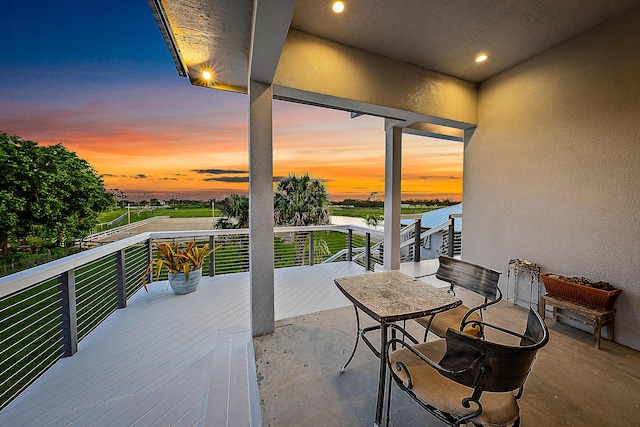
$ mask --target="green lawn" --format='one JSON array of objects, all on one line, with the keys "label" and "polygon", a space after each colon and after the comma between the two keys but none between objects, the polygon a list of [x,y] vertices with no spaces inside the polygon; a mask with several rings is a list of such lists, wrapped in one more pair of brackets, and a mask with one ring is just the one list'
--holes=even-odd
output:
[{"label": "green lawn", "polygon": [[[135,222],[155,216],[168,216],[172,218],[183,218],[206,217],[212,217],[211,208],[161,208],[150,210],[132,208],[130,211],[131,222]],[[111,221],[123,213],[127,213],[127,209],[119,209],[113,211],[101,214],[98,218],[98,223],[103,223]],[[124,225],[128,223],[126,218],[118,225]],[[216,209],[216,216],[220,216],[220,211]]]},{"label": "green lawn", "polygon": [[[131,209],[131,222],[135,222],[141,220],[154,216],[168,216],[175,218],[212,217],[211,208],[190,208],[172,207],[170,208],[161,208],[150,211],[144,210]],[[353,217],[365,218],[369,215],[382,217],[385,210],[381,207],[347,207],[335,205],[329,208],[330,215]],[[417,214],[440,208],[443,206],[425,206],[417,207],[413,206],[411,207],[404,207],[400,210],[402,214]],[[98,219],[99,224],[111,221],[120,215],[127,212],[127,209],[118,209],[113,211],[101,214]],[[216,218],[221,215],[220,211],[216,210]],[[120,225],[127,224],[126,218]]]},{"label": "green lawn", "polygon": [[369,207],[355,207],[351,208],[340,206],[331,206],[330,211],[331,215],[340,216],[352,217],[365,218],[369,215],[383,216],[384,210],[383,208]]},{"label": "green lawn", "polygon": [[115,219],[121,215],[127,212],[127,210],[123,208],[124,209],[116,209],[112,211],[103,213],[99,215],[98,219],[98,223],[105,223],[113,221]]}]

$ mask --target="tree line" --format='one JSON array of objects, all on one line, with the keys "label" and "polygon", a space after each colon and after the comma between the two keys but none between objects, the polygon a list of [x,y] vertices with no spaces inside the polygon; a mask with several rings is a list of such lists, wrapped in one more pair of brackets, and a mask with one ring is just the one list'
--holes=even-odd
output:
[{"label": "tree line", "polygon": [[3,255],[7,254],[9,240],[23,240],[32,236],[53,240],[59,246],[64,246],[68,237],[84,236],[90,232],[97,222],[98,214],[114,204],[114,198],[105,190],[103,181],[91,165],[60,144],[49,146],[41,146],[34,142],[0,132],[0,167],[2,171],[0,175],[0,248]]}]

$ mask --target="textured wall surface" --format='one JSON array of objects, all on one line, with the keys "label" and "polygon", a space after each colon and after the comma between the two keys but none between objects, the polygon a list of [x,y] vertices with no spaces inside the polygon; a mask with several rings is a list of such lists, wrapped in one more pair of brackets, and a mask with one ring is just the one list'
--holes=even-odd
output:
[{"label": "textured wall surface", "polygon": [[504,271],[500,286],[505,287],[507,263],[512,258],[524,258],[538,263],[544,271],[608,281],[624,290],[617,302],[616,341],[640,350],[640,105],[640,9],[636,8],[545,52],[483,83],[479,90],[479,126],[465,149],[464,166],[464,223],[463,258]]}]

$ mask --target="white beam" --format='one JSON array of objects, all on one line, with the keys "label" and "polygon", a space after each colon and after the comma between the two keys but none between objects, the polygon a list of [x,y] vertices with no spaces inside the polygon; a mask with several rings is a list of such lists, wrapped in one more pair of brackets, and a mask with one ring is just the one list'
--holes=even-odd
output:
[{"label": "white beam", "polygon": [[273,197],[273,155],[272,132],[272,85],[249,81],[249,234],[250,256],[251,314],[252,332],[256,336],[273,332],[275,327],[274,288],[274,253],[273,238],[274,220]]},{"label": "white beam", "polygon": [[402,129],[399,122],[387,119],[385,122],[385,133],[386,137],[385,146],[385,189],[384,212],[384,256],[383,267],[387,270],[396,270],[400,268],[400,237],[401,203],[401,174],[402,138]]},{"label": "white beam", "polygon": [[249,49],[249,79],[255,82],[272,83],[291,22],[297,0],[253,0],[252,16],[251,37]]}]

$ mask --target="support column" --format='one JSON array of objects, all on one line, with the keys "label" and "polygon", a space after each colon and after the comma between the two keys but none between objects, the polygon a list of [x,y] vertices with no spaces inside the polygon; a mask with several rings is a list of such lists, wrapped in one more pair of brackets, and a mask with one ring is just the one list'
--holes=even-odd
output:
[{"label": "support column", "polygon": [[125,250],[123,249],[115,253],[116,271],[116,286],[117,304],[117,308],[120,309],[126,308],[127,304],[126,287],[126,273],[125,254]]},{"label": "support column", "polygon": [[62,341],[62,357],[68,357],[73,355],[77,352],[78,340],[76,299],[75,286],[75,270],[69,270],[61,274],[58,279],[58,288],[60,292],[61,325]]},{"label": "support column", "polygon": [[[214,278],[215,274],[215,251],[209,255],[209,270],[210,268],[209,276]],[[209,249],[211,249],[215,248],[215,238],[212,234],[212,236],[209,236]]]},{"label": "support column", "polygon": [[397,126],[398,122],[386,118],[385,123],[386,144],[385,142],[385,189],[384,212],[384,257],[383,266],[385,270],[396,270],[400,268],[400,237],[401,203],[401,182],[402,128]]},{"label": "support column", "polygon": [[257,336],[273,332],[275,327],[274,290],[274,246],[273,242],[274,224],[273,189],[273,155],[272,132],[272,102],[273,90],[272,85],[250,81],[248,90],[249,94],[249,223],[251,308],[251,323],[253,335]]}]

